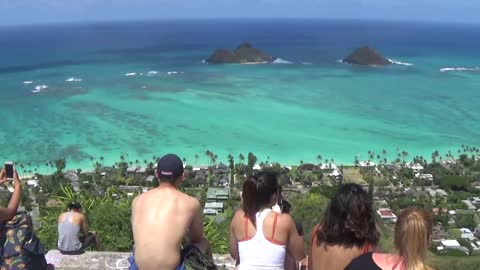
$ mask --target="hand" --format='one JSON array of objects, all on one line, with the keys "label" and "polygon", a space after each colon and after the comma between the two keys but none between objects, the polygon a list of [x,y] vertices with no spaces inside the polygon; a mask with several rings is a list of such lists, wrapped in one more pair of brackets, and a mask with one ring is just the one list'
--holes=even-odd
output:
[{"label": "hand", "polygon": [[13,182],[15,190],[17,188],[21,189],[21,183],[19,178],[18,173],[15,167],[14,166],[14,171]]},{"label": "hand", "polygon": [[1,185],[6,182],[8,181],[5,176],[5,168],[2,168],[1,172],[0,170],[0,185]]}]

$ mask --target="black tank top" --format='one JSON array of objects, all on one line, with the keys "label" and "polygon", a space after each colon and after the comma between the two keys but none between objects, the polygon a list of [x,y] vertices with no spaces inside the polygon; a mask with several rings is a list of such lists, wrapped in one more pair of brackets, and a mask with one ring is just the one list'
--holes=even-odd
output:
[{"label": "black tank top", "polygon": [[372,257],[373,252],[369,252],[356,258],[352,260],[350,264],[344,269],[346,270],[382,270],[374,261]]}]

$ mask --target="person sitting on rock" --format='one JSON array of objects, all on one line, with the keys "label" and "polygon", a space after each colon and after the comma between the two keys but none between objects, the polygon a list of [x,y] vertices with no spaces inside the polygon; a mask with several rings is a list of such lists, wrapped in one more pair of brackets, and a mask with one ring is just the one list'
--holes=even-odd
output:
[{"label": "person sitting on rock", "polygon": [[[184,179],[184,168],[181,159],[172,153],[164,156],[158,161],[156,174],[159,180],[159,186],[135,198],[132,204],[132,215],[131,219],[135,246],[134,256],[130,260],[130,269],[139,269],[143,270],[158,269],[172,270],[177,269],[215,269],[209,243],[205,237],[200,203],[197,199],[180,191],[179,187]],[[188,242],[181,251],[183,238],[188,237]],[[192,263],[197,265],[202,264],[198,267],[192,267]]]},{"label": "person sitting on rock", "polygon": [[61,253],[69,255],[82,254],[88,247],[93,247],[97,250],[101,250],[99,238],[95,232],[88,232],[88,223],[86,218],[82,211],[82,207],[80,203],[76,202],[73,202],[68,205],[68,211],[61,214],[58,219],[58,241],[57,246]]},{"label": "person sitting on rock", "polygon": [[359,185],[350,183],[341,186],[331,201],[327,208],[322,221],[315,229],[312,234],[310,254],[309,259],[308,266],[310,270],[342,270],[355,258],[376,249],[380,235],[375,222],[372,201],[367,192]]},{"label": "person sitting on rock", "polygon": [[279,190],[278,180],[274,174],[263,172],[247,179],[243,186],[242,199],[243,197],[243,209],[237,211],[231,222],[230,229],[230,252],[233,258],[239,263],[238,268],[240,270],[260,269],[267,270],[281,270],[285,269],[285,259],[287,254],[291,256],[293,261],[300,261],[305,258],[304,239],[299,235],[294,221],[290,215],[285,213],[279,213],[272,210],[272,207],[278,202]]}]

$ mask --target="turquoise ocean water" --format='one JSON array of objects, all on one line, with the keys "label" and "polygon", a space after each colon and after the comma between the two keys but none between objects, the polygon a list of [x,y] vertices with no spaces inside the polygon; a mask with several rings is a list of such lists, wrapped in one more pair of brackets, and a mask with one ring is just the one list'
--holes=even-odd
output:
[{"label": "turquoise ocean water", "polygon": [[[68,168],[90,168],[92,160],[104,157],[104,164],[113,164],[123,154],[131,161],[151,161],[153,157],[172,152],[186,158],[188,163],[207,164],[205,151],[210,150],[225,162],[227,155],[254,152],[260,161],[271,160],[289,164],[315,161],[317,154],[340,163],[351,164],[357,154],[361,160],[366,159],[369,149],[379,153],[385,148],[392,159],[398,147],[413,155],[431,156],[432,151],[457,150],[461,144],[480,146],[480,69],[480,26],[353,21],[277,20],[239,21],[226,20],[222,21],[172,21],[0,27],[0,160],[28,162],[46,172],[45,161],[65,156]],[[216,48],[233,48],[247,40],[270,55],[284,59],[280,63],[260,65],[209,65],[202,62]],[[388,58],[405,63],[384,68],[356,67],[337,62],[355,48],[364,45],[374,46]],[[34,87],[42,85],[47,87],[36,92]],[[452,71],[444,68],[464,68]]]}]

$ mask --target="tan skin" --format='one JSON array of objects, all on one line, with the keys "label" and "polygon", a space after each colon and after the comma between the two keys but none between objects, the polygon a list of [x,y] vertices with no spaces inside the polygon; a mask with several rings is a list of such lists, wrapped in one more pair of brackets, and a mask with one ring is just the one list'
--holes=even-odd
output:
[{"label": "tan skin", "polygon": [[[277,220],[277,225],[274,237],[274,240],[280,244],[287,246],[287,253],[293,257],[297,261],[301,261],[305,256],[304,237],[299,236],[294,222],[289,214],[279,214]],[[244,214],[243,210],[238,210],[233,217],[230,227],[230,255],[239,263],[240,261],[238,249],[238,242],[245,239]],[[264,221],[263,228],[262,228],[264,235],[272,235],[275,213],[271,212],[267,216]],[[250,220],[248,224],[248,238],[253,237],[256,233],[256,229]],[[262,208],[264,209],[271,209],[277,200],[277,195],[273,195],[270,204]]]},{"label": "tan skin", "polygon": [[[0,207],[0,223],[3,222],[11,220],[16,214],[20,201],[22,188],[20,180],[16,169],[14,167],[14,172],[13,181],[14,191],[12,195],[8,205],[6,208]],[[6,178],[6,172],[4,167],[0,172],[0,185],[2,185],[7,182],[11,181],[12,180]]]},{"label": "tan skin", "polygon": [[[90,233],[94,235],[95,238],[96,250],[101,250],[101,247],[100,242],[97,235],[95,231],[93,231],[89,232],[88,223],[87,219],[83,213],[81,213],[81,210],[71,209],[68,213],[70,213],[70,217],[68,221],[71,223],[76,225],[80,227],[83,235],[86,236]],[[58,219],[58,223],[62,223],[66,221],[67,215],[67,212],[61,214]]]},{"label": "tan skin", "polygon": [[138,267],[143,270],[158,269],[176,269],[180,262],[180,253],[182,241],[186,235],[189,239],[189,243],[194,245],[204,253],[211,257],[211,253],[208,242],[204,236],[204,231],[200,204],[198,200],[183,193],[177,189],[185,177],[183,175],[173,183],[161,181],[158,187],[140,195],[134,201],[132,205],[132,225],[135,244],[135,259]]},{"label": "tan skin", "polygon": [[308,265],[310,270],[342,270],[355,258],[363,254],[363,247],[356,247],[348,248],[341,246],[336,245],[334,246],[327,246],[324,244],[319,245],[316,243],[314,243],[310,253]]}]

